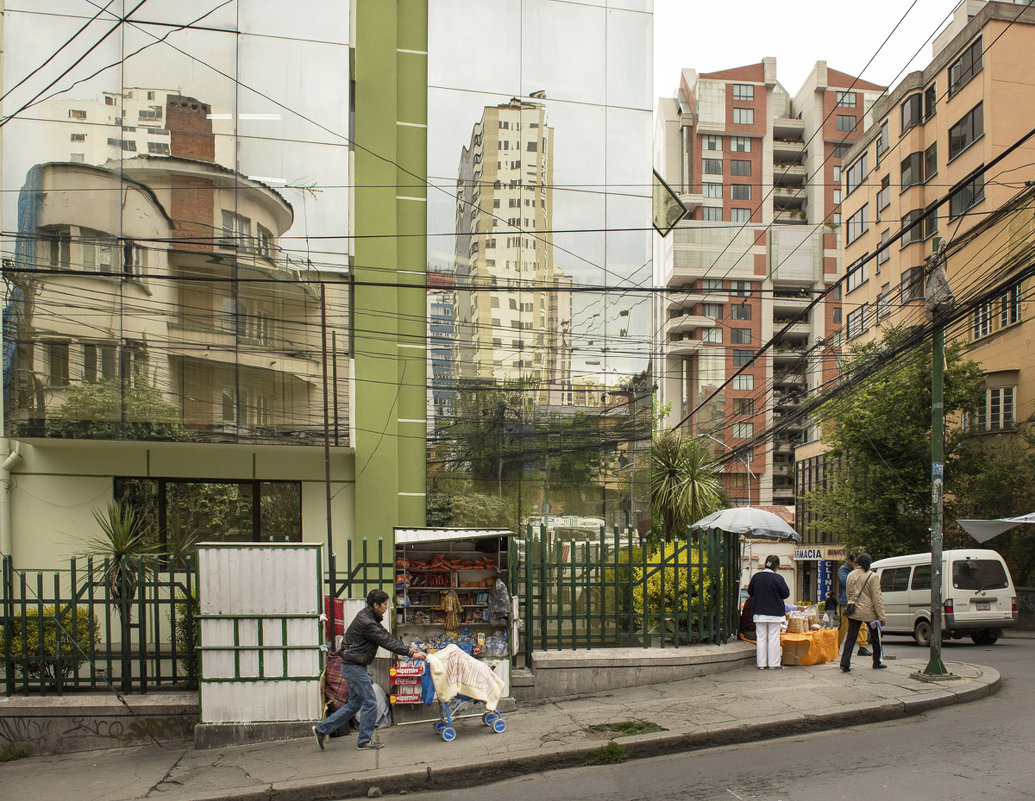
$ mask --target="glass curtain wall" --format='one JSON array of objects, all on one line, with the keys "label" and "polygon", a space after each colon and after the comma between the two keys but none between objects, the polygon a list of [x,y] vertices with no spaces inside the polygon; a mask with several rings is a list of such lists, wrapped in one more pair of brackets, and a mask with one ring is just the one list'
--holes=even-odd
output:
[{"label": "glass curtain wall", "polygon": [[649,376],[651,329],[651,0],[564,2],[552,0],[437,0],[429,5],[428,171],[429,280],[436,287],[430,304],[428,525],[542,525],[595,535],[600,526],[649,524],[649,447],[653,379]]},{"label": "glass curtain wall", "polygon": [[[308,0],[305,14],[288,13],[277,0],[112,0],[7,0],[4,19],[2,130],[5,434],[19,436],[265,443],[323,444],[326,403],[332,444],[348,445],[349,210],[349,8],[336,0]],[[332,376],[324,398],[322,375]]]}]

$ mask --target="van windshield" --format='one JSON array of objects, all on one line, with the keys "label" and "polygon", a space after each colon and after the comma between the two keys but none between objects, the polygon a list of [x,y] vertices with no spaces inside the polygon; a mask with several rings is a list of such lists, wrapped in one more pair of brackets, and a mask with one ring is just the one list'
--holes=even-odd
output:
[{"label": "van windshield", "polygon": [[957,589],[972,590],[1002,589],[1008,587],[1008,577],[1001,562],[994,560],[969,559],[953,561],[952,572],[953,587]]}]

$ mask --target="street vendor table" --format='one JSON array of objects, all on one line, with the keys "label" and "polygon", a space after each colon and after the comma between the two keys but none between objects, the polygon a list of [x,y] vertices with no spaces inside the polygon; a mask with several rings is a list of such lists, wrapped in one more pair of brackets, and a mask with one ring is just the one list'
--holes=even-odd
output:
[{"label": "street vendor table", "polygon": [[783,654],[782,661],[784,665],[814,665],[821,664],[831,661],[837,657],[838,652],[837,629],[833,628],[825,628],[805,633],[782,633],[780,637]]}]

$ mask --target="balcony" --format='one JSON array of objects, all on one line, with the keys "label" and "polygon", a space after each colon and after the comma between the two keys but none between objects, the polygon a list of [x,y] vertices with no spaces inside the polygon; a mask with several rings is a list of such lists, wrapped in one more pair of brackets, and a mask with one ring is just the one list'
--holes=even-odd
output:
[{"label": "balcony", "polygon": [[807,171],[805,167],[799,163],[785,162],[774,162],[773,169],[773,176],[774,184],[778,186],[793,186],[800,187],[804,186],[807,175]]},{"label": "balcony", "polygon": [[806,350],[804,346],[799,346],[788,343],[781,343],[772,349],[773,365],[788,364],[802,360],[805,356]]},{"label": "balcony", "polygon": [[801,186],[796,187],[776,185],[773,189],[774,209],[779,209],[780,211],[799,210],[803,208],[805,203],[806,198],[804,190]]},{"label": "balcony", "polygon": [[[810,334],[811,326],[807,320],[793,322],[796,318],[792,316],[787,317],[774,317],[774,333],[783,332],[784,337],[790,339],[797,339],[802,337],[806,337]],[[791,324],[785,333],[784,327]]]},{"label": "balcony", "polygon": [[781,224],[808,224],[807,216],[803,210],[799,209],[774,209],[774,222]]},{"label": "balcony", "polygon": [[669,293],[676,296],[669,301],[667,309],[670,313],[682,309],[693,307],[703,303],[711,303],[722,304],[729,302],[729,295],[725,292],[718,293],[712,292],[704,292],[700,290],[681,290],[677,288],[669,288]]},{"label": "balcony", "polygon": [[666,343],[666,350],[671,355],[690,355],[696,353],[700,348],[703,341],[687,335],[683,335],[673,339],[669,339]]},{"label": "balcony", "polygon": [[775,289],[773,295],[773,304],[774,316],[782,316],[791,317],[796,315],[807,307],[811,300],[811,293],[804,291],[781,289]]},{"label": "balcony", "polygon": [[716,325],[715,319],[707,316],[687,313],[670,318],[666,324],[665,332],[669,335],[688,332],[697,328],[706,327],[710,328]]},{"label": "balcony", "polygon": [[773,133],[774,139],[796,141],[800,143],[804,142],[804,121],[798,118],[778,117],[773,119]]},{"label": "balcony", "polygon": [[699,208],[703,203],[703,194],[699,193],[677,193],[678,198],[688,210],[690,212],[692,212]]}]

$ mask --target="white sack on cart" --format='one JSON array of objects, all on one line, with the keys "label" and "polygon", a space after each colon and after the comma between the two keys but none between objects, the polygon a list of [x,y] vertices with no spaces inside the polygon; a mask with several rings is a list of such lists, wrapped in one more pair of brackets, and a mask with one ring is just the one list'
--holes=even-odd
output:
[{"label": "white sack on cart", "polygon": [[451,644],[440,651],[428,655],[427,661],[438,700],[444,703],[449,701],[459,694],[483,702],[487,711],[494,711],[503,693],[504,683],[488,666],[456,646]]}]

